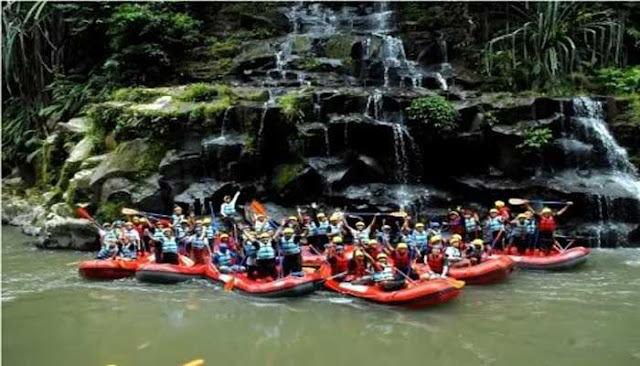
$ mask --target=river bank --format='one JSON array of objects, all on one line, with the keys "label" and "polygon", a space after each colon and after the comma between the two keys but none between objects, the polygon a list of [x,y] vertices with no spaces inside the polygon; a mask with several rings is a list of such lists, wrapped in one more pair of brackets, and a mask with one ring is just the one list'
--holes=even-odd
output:
[{"label": "river bank", "polygon": [[634,249],[596,250],[586,265],[576,272],[554,273],[516,273],[509,282],[489,287],[468,287],[458,301],[444,306],[418,311],[405,311],[374,305],[328,293],[319,293],[304,299],[268,301],[223,292],[221,288],[201,281],[177,286],[153,286],[141,284],[132,279],[102,283],[87,282],[79,278],[76,267],[68,263],[88,258],[89,254],[66,251],[37,250],[25,243],[30,240],[13,227],[3,226],[3,322],[6,331],[3,343],[3,362],[13,365],[159,364],[177,365],[202,356],[207,363],[297,365],[303,360],[309,365],[366,363],[370,365],[425,362],[441,365],[524,365],[564,364],[601,365],[607,363],[623,366],[637,364],[640,359],[640,338],[632,325],[640,323],[637,305],[640,301],[640,251]]}]

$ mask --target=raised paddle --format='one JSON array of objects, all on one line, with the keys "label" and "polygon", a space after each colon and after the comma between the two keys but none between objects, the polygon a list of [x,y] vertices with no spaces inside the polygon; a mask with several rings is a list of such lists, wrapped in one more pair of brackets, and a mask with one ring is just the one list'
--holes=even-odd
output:
[{"label": "raised paddle", "polygon": [[529,203],[535,203],[551,205],[564,205],[568,202],[558,201],[554,201],[534,200],[530,200],[519,198],[510,198],[507,202],[511,205],[518,206],[523,205]]},{"label": "raised paddle", "polygon": [[102,228],[88,212],[85,207],[78,207],[76,210],[76,214],[80,217],[84,218],[90,221],[94,226],[100,230],[102,229]]},{"label": "raised paddle", "polygon": [[164,215],[160,214],[152,213],[141,211],[135,209],[123,207],[121,211],[122,214],[129,216],[136,215],[152,217],[165,218],[171,219],[172,217],[168,215]]}]

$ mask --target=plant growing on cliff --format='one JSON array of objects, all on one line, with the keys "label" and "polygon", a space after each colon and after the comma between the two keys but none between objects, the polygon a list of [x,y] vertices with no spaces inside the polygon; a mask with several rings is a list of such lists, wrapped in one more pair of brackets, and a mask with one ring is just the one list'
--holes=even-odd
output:
[{"label": "plant growing on cliff", "polygon": [[520,144],[515,147],[526,154],[539,152],[547,146],[549,145],[553,137],[552,132],[549,128],[543,127],[545,128],[530,128],[525,131],[524,141]]},{"label": "plant growing on cliff", "polygon": [[597,11],[581,2],[546,2],[526,3],[522,5],[510,5],[510,18],[506,19],[503,34],[490,40],[486,45],[485,61],[486,71],[489,75],[501,77],[513,77],[525,87],[541,88],[562,82],[566,77],[582,68],[617,66],[623,63],[623,44],[624,24],[619,18],[615,18],[611,10]]},{"label": "plant growing on cliff", "polygon": [[406,110],[410,121],[425,123],[436,132],[453,132],[457,127],[457,121],[459,114],[455,106],[444,98],[439,96],[429,97],[419,98],[412,100],[410,105]]},{"label": "plant growing on cliff", "polygon": [[640,93],[640,66],[634,66],[623,69],[617,68],[605,68],[596,71],[597,79],[605,88],[608,93],[617,94],[623,94]]},{"label": "plant growing on cliff", "polygon": [[281,110],[283,114],[293,121],[298,121],[303,120],[306,116],[312,109],[312,103],[310,96],[302,94],[298,92],[292,92],[278,98],[277,99],[277,103]]}]

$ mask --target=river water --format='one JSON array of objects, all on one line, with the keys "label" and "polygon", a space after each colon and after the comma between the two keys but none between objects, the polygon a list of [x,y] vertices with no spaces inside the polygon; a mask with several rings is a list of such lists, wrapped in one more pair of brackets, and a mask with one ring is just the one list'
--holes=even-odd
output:
[{"label": "river water", "polygon": [[73,262],[90,257],[88,253],[37,250],[26,244],[29,239],[15,228],[2,227],[2,360],[4,365],[179,365],[197,358],[204,358],[207,365],[397,365],[592,365],[640,365],[640,251],[632,249],[596,250],[586,266],[571,273],[517,273],[506,283],[485,287],[467,287],[459,299],[449,304],[417,311],[407,311],[374,305],[328,293],[318,293],[306,298],[289,300],[261,300],[234,293],[224,293],[220,287],[201,281],[176,286],[144,285],[131,279],[102,283],[89,282],[79,278]]}]

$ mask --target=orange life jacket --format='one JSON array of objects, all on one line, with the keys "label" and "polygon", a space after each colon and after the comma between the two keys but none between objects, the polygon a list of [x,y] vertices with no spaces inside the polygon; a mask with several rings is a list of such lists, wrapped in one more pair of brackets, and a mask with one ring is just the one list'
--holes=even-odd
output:
[{"label": "orange life jacket", "polygon": [[542,216],[539,221],[539,230],[542,232],[548,233],[552,233],[556,230],[556,225],[555,220],[553,216],[546,217]]},{"label": "orange life jacket", "polygon": [[439,273],[441,273],[443,269],[444,263],[444,257],[440,254],[436,255],[431,253],[428,257],[427,262],[432,271]]}]

